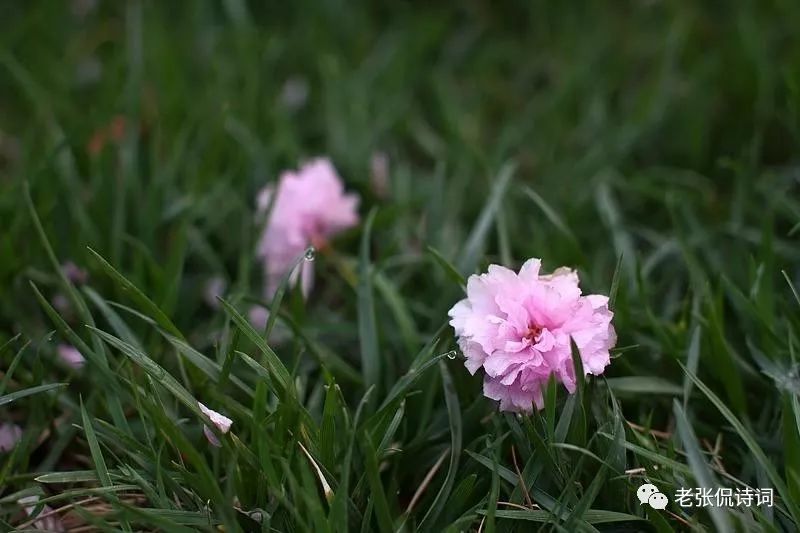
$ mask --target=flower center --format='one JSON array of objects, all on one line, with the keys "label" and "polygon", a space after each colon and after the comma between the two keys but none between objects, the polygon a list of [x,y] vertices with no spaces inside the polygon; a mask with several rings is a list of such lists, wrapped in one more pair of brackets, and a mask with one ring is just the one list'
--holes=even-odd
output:
[{"label": "flower center", "polygon": [[323,250],[327,248],[328,242],[321,232],[316,232],[311,235],[309,240],[310,244],[317,250]]},{"label": "flower center", "polygon": [[528,328],[523,337],[530,340],[532,344],[536,343],[541,335],[543,328],[535,324],[531,324]]}]

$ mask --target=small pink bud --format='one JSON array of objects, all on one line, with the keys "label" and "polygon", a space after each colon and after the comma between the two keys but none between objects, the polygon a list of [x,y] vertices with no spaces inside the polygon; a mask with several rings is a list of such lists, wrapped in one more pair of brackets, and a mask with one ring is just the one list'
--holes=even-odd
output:
[{"label": "small pink bud", "polygon": [[[208,408],[202,403],[198,402],[199,408],[206,416],[210,418],[212,422],[222,434],[227,434],[232,424],[232,420],[217,412]],[[216,447],[220,447],[221,443],[214,433],[208,426],[204,426],[204,434],[209,442]]]},{"label": "small pink bud", "polygon": [[85,359],[81,353],[73,346],[65,344],[59,344],[57,347],[57,354],[60,359],[69,366],[75,369],[79,369],[83,367],[85,363]]}]

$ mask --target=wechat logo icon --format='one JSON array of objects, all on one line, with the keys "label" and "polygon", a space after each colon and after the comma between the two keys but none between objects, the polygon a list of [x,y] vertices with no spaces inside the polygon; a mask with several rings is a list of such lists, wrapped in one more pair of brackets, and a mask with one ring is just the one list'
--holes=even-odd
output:
[{"label": "wechat logo icon", "polygon": [[662,510],[666,508],[669,500],[655,485],[647,483],[639,487],[637,491],[637,496],[641,504],[649,504],[654,509]]}]

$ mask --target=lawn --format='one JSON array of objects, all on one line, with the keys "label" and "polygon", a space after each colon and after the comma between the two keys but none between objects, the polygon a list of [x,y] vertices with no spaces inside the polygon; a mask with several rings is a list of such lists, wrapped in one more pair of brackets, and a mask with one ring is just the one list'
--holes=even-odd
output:
[{"label": "lawn", "polygon": [[[800,3],[791,1],[669,2],[655,0],[552,2],[426,2],[72,0],[0,3],[0,528],[80,531],[798,531],[800,518]],[[447,312],[475,290],[492,264],[518,271],[531,258],[541,259],[543,273],[575,268],[584,294],[607,295],[617,342],[599,348],[611,361],[591,373],[579,334],[560,336],[567,364],[536,381],[539,404],[509,412],[483,394],[489,363],[471,373],[474,354]],[[282,175],[327,157],[344,189],[326,196],[313,186],[285,201]],[[277,274],[275,245],[289,238],[277,221],[315,210],[333,225],[295,246]],[[646,483],[666,496],[665,508],[642,492]],[[525,334],[532,343],[544,338],[541,320]],[[294,266],[313,274],[313,284],[289,274]]]}]

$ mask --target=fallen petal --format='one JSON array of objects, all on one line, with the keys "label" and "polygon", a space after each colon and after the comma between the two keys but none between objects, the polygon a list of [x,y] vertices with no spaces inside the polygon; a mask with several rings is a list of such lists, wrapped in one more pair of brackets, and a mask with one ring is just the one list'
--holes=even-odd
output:
[{"label": "fallen petal", "polygon": [[0,452],[8,452],[13,449],[22,437],[22,431],[20,427],[14,424],[8,423],[0,424]]},{"label": "fallen petal", "polygon": [[59,344],[57,348],[57,354],[61,360],[69,366],[75,369],[79,369],[83,367],[85,363],[85,359],[81,353],[74,346],[63,344]]}]

